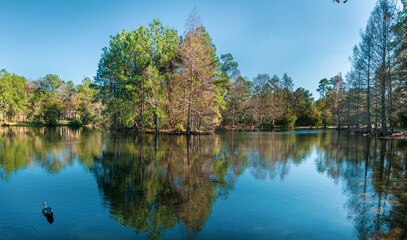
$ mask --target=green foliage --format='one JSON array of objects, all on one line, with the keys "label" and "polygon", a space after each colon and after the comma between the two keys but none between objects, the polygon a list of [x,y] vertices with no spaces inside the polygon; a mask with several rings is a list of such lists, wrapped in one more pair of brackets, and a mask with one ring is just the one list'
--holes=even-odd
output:
[{"label": "green foliage", "polygon": [[328,104],[326,100],[322,99],[316,102],[316,108],[319,114],[319,119],[318,124],[320,124],[325,128],[327,128],[331,123],[331,112]]},{"label": "green foliage", "polygon": [[0,71],[0,110],[3,120],[16,121],[37,121],[52,126],[57,125],[60,120],[70,120],[72,124],[77,124],[77,120],[81,119],[86,124],[88,124],[102,121],[101,111],[103,107],[96,97],[99,90],[94,86],[89,78],[85,78],[82,85],[75,86],[72,81],[65,82],[56,75],[49,74],[37,81],[29,82],[23,77],[8,73],[5,69]]},{"label": "green foliage", "polygon": [[[80,124],[83,125],[95,124],[101,122],[100,115],[98,119],[98,116],[102,111],[100,103],[97,98],[98,91],[92,83],[91,79],[86,77],[83,80],[82,84],[76,87],[76,109],[79,116]],[[77,119],[74,120],[77,121]]]},{"label": "green foliage", "polygon": [[297,119],[297,117],[298,116],[287,113],[284,113],[283,116],[283,118],[282,123],[284,127],[286,127],[290,128],[295,127],[295,123]]},{"label": "green foliage", "polygon": [[29,92],[26,91],[27,87],[27,80],[23,77],[8,73],[5,69],[0,71],[0,112],[3,116],[3,120],[10,120],[20,113],[24,113],[27,108],[30,96]]},{"label": "green foliage", "polygon": [[54,102],[50,101],[48,101],[44,103],[42,107],[42,117],[46,125],[51,126],[56,126],[57,124],[64,112],[64,105],[62,102],[58,101]]},{"label": "green foliage", "polygon": [[65,112],[64,98],[69,98],[68,96],[64,96],[67,90],[64,80],[63,82],[57,75],[49,74],[43,78],[35,82],[34,83],[34,94],[32,103],[31,108],[32,113],[35,119],[39,121],[43,121],[47,125],[52,126],[56,126],[63,116]]},{"label": "green foliage", "polygon": [[163,117],[162,115],[167,112],[163,110],[166,97],[164,86],[168,77],[169,71],[169,67],[177,53],[180,40],[175,29],[163,26],[159,19],[155,19],[147,27],[142,26],[137,29],[130,32],[123,31],[123,32],[111,37],[109,48],[104,48],[102,57],[99,64],[98,72],[95,82],[101,90],[101,97],[102,101],[106,106],[105,112],[111,124],[117,127],[135,127],[141,129],[146,125],[146,119],[150,117],[146,113],[152,114],[159,119]]},{"label": "green foliage", "polygon": [[295,114],[297,117],[296,122],[296,126],[316,126],[318,123],[319,119],[319,115],[315,106],[313,103],[313,100],[312,95],[309,91],[302,88],[298,88],[294,93],[294,108]]},{"label": "green foliage", "polygon": [[321,98],[324,98],[328,92],[332,90],[331,86],[329,84],[329,80],[325,78],[319,81],[319,85],[317,91],[320,94]]},{"label": "green foliage", "polygon": [[79,116],[80,114],[80,120],[81,124],[86,125],[93,123],[95,123],[95,118],[94,114],[90,111],[89,107],[83,103],[81,103],[78,108]]}]

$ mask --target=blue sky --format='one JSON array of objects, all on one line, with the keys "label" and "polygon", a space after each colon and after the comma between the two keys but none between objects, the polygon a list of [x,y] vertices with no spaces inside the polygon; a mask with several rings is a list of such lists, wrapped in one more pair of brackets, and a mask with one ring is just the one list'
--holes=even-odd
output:
[{"label": "blue sky", "polygon": [[193,7],[197,7],[203,24],[211,36],[217,48],[217,54],[231,53],[238,62],[242,75],[251,79],[259,73],[277,74],[281,77],[285,71],[292,77],[296,87],[303,87],[311,91],[317,98],[316,90],[319,80],[325,77],[329,78],[342,71],[343,75],[350,69],[348,58],[352,51],[352,47],[360,41],[359,30],[365,27],[369,15],[375,5],[375,0],[350,0],[345,4],[337,4],[329,0],[294,0],[234,1],[230,0],[140,1],[98,1],[94,0],[48,1],[0,0],[0,68],[26,77],[34,81],[50,73],[57,74],[65,81],[71,80],[76,84],[81,82],[84,76],[92,77],[96,75],[97,65],[104,47],[108,45],[109,36],[126,29],[130,30],[149,23],[154,18],[160,18],[164,24],[177,29],[181,35],[184,31],[185,21]]}]

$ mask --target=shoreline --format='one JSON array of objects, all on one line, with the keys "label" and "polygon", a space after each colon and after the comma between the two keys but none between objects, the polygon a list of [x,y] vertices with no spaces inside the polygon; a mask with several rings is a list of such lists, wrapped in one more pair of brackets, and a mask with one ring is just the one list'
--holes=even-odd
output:
[{"label": "shoreline", "polygon": [[385,139],[387,140],[392,139],[403,140],[407,141],[407,131],[399,131],[401,132],[396,132],[390,135],[378,137],[380,139]]},{"label": "shoreline", "polygon": [[[164,135],[182,135],[187,136],[186,131],[170,130],[161,130],[157,132],[151,129],[147,129],[143,131],[139,131],[135,129],[117,128],[116,129],[107,127],[102,125],[74,125],[67,122],[60,123],[54,126],[49,126],[43,123],[37,122],[4,122],[0,124],[1,127],[53,127],[92,128],[96,128],[105,129],[110,131],[124,133],[141,134]],[[293,130],[329,130],[327,129],[333,130],[346,131],[349,129],[345,128],[338,129],[337,127],[331,126],[326,128],[307,126],[302,126],[290,128],[288,127],[277,126],[273,128],[272,127],[246,126],[232,126],[228,125],[226,126],[220,126],[216,127],[213,131],[207,132],[200,132],[194,131],[189,134],[196,136],[201,135],[212,135],[216,133],[216,131],[251,130],[261,131],[264,130],[274,130],[278,131]],[[407,140],[407,130],[403,129],[397,130],[392,134],[384,136],[377,134],[372,135],[374,131],[369,132],[367,129],[352,129],[348,131],[353,135],[357,135],[374,139],[382,139],[387,140],[392,139],[403,140]]]},{"label": "shoreline", "polygon": [[407,140],[407,130],[405,129],[401,129],[395,130],[395,132],[388,135],[383,136],[378,133],[377,131],[365,129],[352,129],[351,131],[350,129],[352,135],[357,135],[369,138],[376,139],[383,139],[388,140],[390,139]]},{"label": "shoreline", "polygon": [[[101,127],[109,130],[115,132],[123,133],[140,134],[162,135],[183,135],[187,136],[187,135],[186,131],[168,130],[161,130],[158,132],[154,130],[149,129],[141,131],[139,131],[135,129],[114,129],[105,127]],[[192,135],[212,135],[215,133],[214,131],[210,132],[199,132],[193,131],[189,134]]]}]

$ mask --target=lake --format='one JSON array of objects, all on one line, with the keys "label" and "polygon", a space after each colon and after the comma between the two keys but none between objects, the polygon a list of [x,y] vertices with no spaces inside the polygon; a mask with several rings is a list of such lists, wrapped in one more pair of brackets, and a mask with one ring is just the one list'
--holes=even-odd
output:
[{"label": "lake", "polygon": [[[274,132],[244,132],[235,131],[221,132],[208,136],[195,136],[141,135],[117,133],[97,129],[45,128],[10,127],[0,129],[0,239],[229,239],[407,239],[407,141],[368,139],[333,130],[321,130]],[[41,213],[43,200],[54,210],[54,219],[50,222]]]}]

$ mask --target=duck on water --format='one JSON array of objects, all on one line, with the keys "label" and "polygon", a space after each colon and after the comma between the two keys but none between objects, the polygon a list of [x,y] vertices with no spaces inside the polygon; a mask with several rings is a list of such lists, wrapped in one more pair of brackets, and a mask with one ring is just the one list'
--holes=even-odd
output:
[{"label": "duck on water", "polygon": [[42,214],[46,217],[48,222],[51,224],[52,224],[54,220],[53,217],[53,211],[51,207],[47,207],[46,202],[43,202],[44,208],[42,210]]}]

